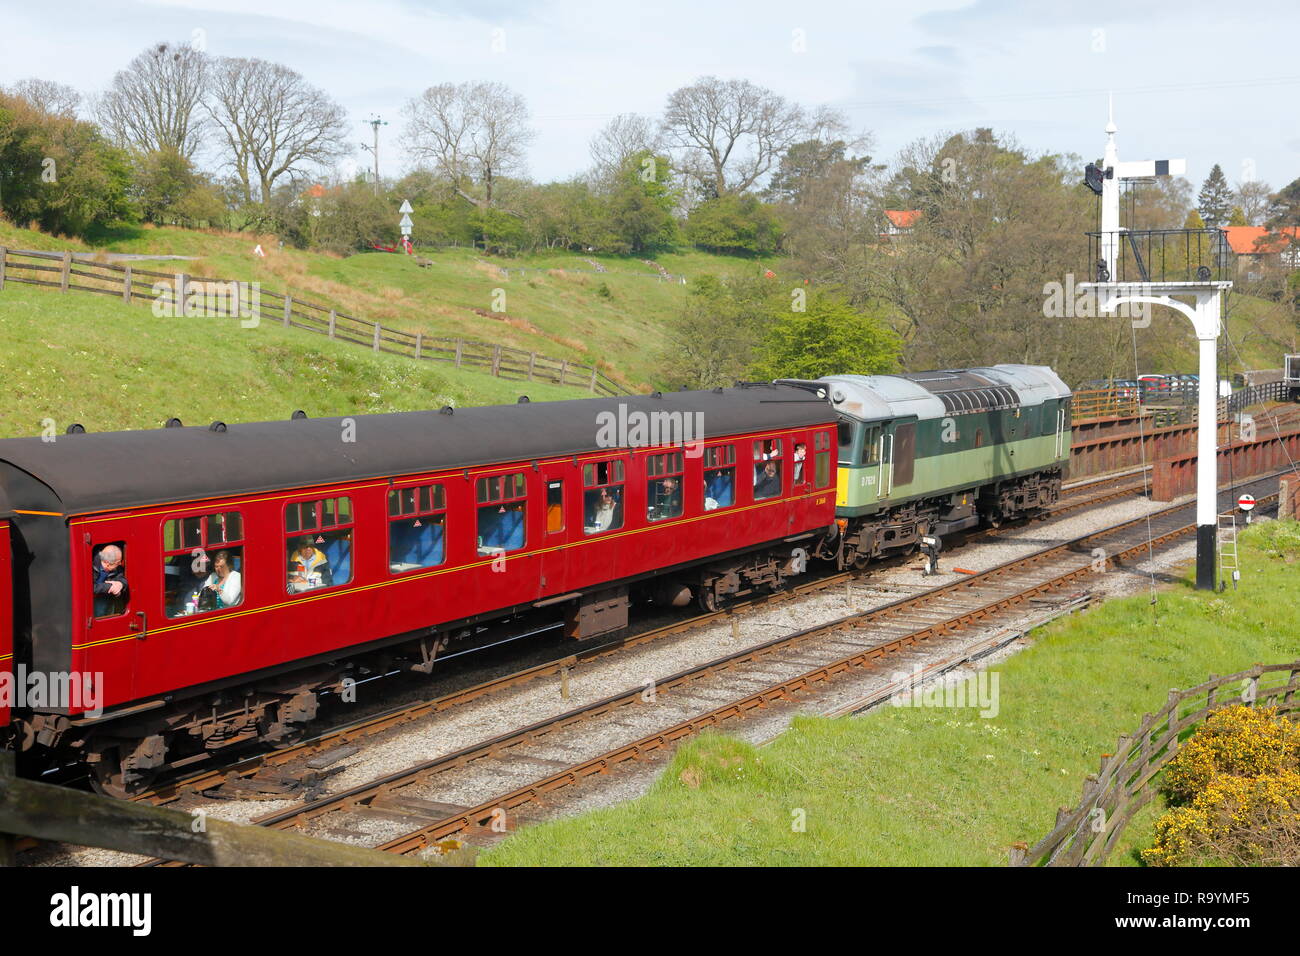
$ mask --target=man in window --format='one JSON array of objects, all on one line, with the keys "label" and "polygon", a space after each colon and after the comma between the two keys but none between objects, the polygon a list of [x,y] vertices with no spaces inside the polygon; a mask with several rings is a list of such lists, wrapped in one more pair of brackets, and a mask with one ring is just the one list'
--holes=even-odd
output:
[{"label": "man in window", "polygon": [[327,586],[331,583],[331,571],[326,555],[316,548],[310,535],[304,535],[295,540],[295,549],[290,555],[289,564],[288,585],[290,593],[296,593],[315,588]]},{"label": "man in window", "polygon": [[652,520],[678,516],[681,512],[681,493],[678,479],[671,477],[659,480],[655,495],[655,499],[651,504],[651,511],[649,516]]},{"label": "man in window", "polygon": [[806,456],[806,446],[804,442],[800,442],[795,444],[793,460],[794,462],[794,472],[793,481],[796,485],[801,484],[805,481],[804,474],[804,464]]},{"label": "man in window", "polygon": [[123,561],[123,555],[120,547],[111,544],[101,547],[92,560],[94,611],[95,617],[104,617],[122,613],[125,609],[128,596],[128,588]]},{"label": "man in window", "polygon": [[774,497],[779,495],[781,491],[781,481],[774,462],[769,461],[762,467],[762,471],[758,474],[754,490],[754,496],[756,500]]}]

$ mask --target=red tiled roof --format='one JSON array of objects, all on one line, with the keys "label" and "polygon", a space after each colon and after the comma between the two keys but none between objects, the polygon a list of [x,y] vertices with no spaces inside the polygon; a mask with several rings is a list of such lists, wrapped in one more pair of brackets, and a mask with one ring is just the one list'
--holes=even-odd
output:
[{"label": "red tiled roof", "polygon": [[1251,226],[1229,226],[1224,228],[1229,246],[1233,252],[1239,254],[1264,254],[1278,252],[1285,248],[1288,244],[1285,238],[1289,236],[1291,240],[1300,241],[1300,227],[1292,227],[1280,230],[1261,244],[1260,240],[1271,235],[1265,227]]},{"label": "red tiled roof", "polygon": [[885,215],[895,227],[902,229],[911,228],[921,216],[921,210],[885,210]]}]

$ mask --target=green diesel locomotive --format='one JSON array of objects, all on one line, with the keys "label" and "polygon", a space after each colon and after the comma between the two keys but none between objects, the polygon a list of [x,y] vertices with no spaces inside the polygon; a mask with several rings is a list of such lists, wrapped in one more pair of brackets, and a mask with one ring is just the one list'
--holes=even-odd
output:
[{"label": "green diesel locomotive", "polygon": [[824,397],[838,413],[837,535],[825,543],[819,557],[836,560],[840,567],[861,567],[884,554],[914,547],[926,536],[941,536],[985,523],[995,526],[1008,519],[1039,512],[1058,500],[1069,460],[1071,443],[1070,390],[1049,367],[1000,363],[991,367],[886,375],[836,375],[812,381],[785,380]]}]

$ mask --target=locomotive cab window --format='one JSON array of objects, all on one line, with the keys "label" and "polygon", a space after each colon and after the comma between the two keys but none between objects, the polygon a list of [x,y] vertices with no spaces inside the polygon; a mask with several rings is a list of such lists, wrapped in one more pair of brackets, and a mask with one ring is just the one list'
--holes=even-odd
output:
[{"label": "locomotive cab window", "polygon": [[166,519],[163,524],[164,608],[167,617],[173,618],[209,612],[243,604],[244,548],[241,513],[233,511]]},{"label": "locomotive cab window", "polygon": [[625,464],[622,458],[598,462],[589,462],[583,466],[583,509],[585,534],[592,535],[621,528],[623,524],[623,501],[625,474]]},{"label": "locomotive cab window", "polygon": [[679,517],[683,512],[682,486],[684,475],[684,457],[681,451],[646,456],[647,477],[647,520],[656,521]]},{"label": "locomotive cab window", "polygon": [[389,572],[396,574],[441,564],[445,557],[445,502],[444,487],[440,484],[390,489],[387,496],[389,531]]},{"label": "locomotive cab window", "polygon": [[130,598],[125,555],[125,542],[118,541],[96,544],[92,549],[91,573],[92,579],[93,614],[96,619],[115,617],[125,613]]},{"label": "locomotive cab window", "polygon": [[859,463],[864,466],[874,466],[880,464],[882,426],[873,426],[866,429]]},{"label": "locomotive cab window", "polygon": [[340,497],[295,502],[286,505],[285,524],[287,563],[287,593],[297,594],[350,582],[353,538],[353,518],[350,498]]},{"label": "locomotive cab window", "polygon": [[776,439],[753,441],[754,471],[754,483],[753,490],[755,501],[779,497],[782,490],[782,476],[781,441]]},{"label": "locomotive cab window", "polygon": [[476,500],[479,506],[477,516],[477,549],[480,556],[493,555],[521,549],[525,546],[526,486],[524,472],[480,478],[476,481]]},{"label": "locomotive cab window", "polygon": [[704,507],[706,511],[729,507],[735,504],[736,478],[736,446],[732,444],[707,447],[704,452]]}]

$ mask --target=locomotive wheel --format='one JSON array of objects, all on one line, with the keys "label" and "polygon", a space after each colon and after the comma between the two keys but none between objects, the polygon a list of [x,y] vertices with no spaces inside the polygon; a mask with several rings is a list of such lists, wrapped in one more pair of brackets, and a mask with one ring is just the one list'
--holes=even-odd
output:
[{"label": "locomotive wheel", "polygon": [[701,609],[707,612],[712,613],[718,609],[718,602],[713,588],[705,586],[699,589],[698,603]]}]

